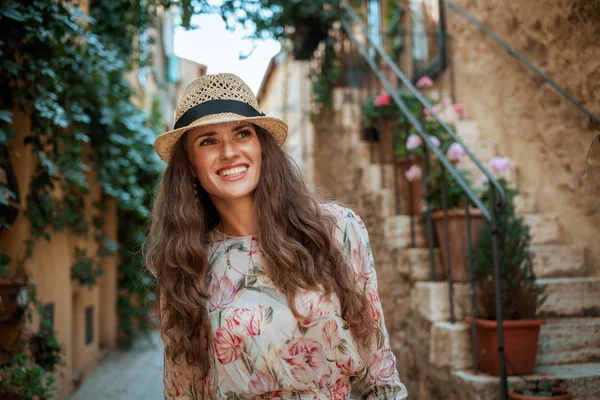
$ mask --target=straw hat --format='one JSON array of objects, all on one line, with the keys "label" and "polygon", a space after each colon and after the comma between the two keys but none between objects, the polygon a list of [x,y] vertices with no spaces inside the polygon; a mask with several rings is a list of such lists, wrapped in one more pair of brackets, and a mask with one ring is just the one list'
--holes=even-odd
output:
[{"label": "straw hat", "polygon": [[237,76],[233,74],[222,73],[213,75],[205,75],[193,81],[186,89],[176,108],[174,129],[157,137],[154,143],[155,149],[161,159],[169,163],[176,143],[185,132],[196,127],[220,123],[236,121],[246,121],[263,128],[273,136],[280,148],[287,137],[288,127],[286,123],[278,118],[270,117],[259,111],[259,106],[255,96],[247,85]]}]

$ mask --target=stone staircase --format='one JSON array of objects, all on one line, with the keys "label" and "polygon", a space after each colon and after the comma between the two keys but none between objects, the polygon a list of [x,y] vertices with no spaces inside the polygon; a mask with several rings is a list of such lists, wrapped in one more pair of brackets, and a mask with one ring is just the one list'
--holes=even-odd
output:
[{"label": "stone staircase", "polygon": [[[343,131],[349,163],[343,167],[354,170],[350,175],[358,178],[353,187],[341,200],[349,203],[363,216],[369,229],[380,282],[380,292],[392,345],[397,358],[401,377],[406,383],[413,399],[499,399],[498,378],[472,369],[470,326],[463,322],[469,311],[469,288],[467,283],[455,283],[454,288],[456,323],[450,323],[449,289],[446,281],[430,281],[430,265],[424,225],[415,218],[416,248],[411,248],[410,217],[395,214],[394,176],[392,166],[371,163],[370,143],[360,140],[359,129]],[[540,333],[535,375],[509,378],[510,386],[537,379],[550,380],[566,388],[579,400],[600,399],[600,276],[591,276],[592,269],[586,262],[585,247],[569,242],[561,232],[558,215],[539,213],[535,193],[525,188],[520,190],[516,200],[517,209],[531,229],[537,283],[546,288],[547,299],[540,310],[540,317],[547,320]],[[482,142],[476,121],[456,121],[456,132],[485,165],[496,154],[495,146]],[[356,111],[356,105],[340,100],[348,95],[334,92],[334,113],[342,119]],[[470,171],[473,182],[479,182],[480,174],[469,161],[461,161],[457,167]],[[444,278],[437,248],[434,253],[438,279]],[[509,177],[516,184],[516,174]]]}]

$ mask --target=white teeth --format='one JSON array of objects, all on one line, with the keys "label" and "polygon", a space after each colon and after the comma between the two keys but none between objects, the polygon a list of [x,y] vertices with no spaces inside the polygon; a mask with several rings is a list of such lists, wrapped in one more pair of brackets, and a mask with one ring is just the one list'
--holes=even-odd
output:
[{"label": "white teeth", "polygon": [[217,173],[221,176],[226,176],[238,174],[245,172],[248,168],[249,167],[244,166],[242,167],[237,167],[220,171]]}]

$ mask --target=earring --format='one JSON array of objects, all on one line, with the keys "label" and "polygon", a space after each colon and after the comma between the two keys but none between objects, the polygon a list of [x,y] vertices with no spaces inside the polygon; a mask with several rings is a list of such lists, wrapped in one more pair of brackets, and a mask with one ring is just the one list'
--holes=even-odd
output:
[{"label": "earring", "polygon": [[197,182],[195,180],[193,184],[193,189],[195,197],[196,202],[199,203],[199,199],[198,192]]}]

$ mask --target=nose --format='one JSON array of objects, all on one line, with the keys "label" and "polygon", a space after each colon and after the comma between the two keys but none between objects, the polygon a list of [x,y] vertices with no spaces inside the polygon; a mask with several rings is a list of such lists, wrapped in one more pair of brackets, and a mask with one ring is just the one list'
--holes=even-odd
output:
[{"label": "nose", "polygon": [[232,141],[227,140],[222,143],[220,158],[223,160],[227,160],[234,159],[238,156],[238,150],[236,146]]}]

